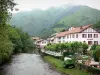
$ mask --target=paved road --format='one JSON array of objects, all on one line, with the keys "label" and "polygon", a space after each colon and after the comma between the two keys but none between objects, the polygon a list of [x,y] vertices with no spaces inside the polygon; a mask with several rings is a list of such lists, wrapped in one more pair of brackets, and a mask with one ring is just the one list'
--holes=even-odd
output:
[{"label": "paved road", "polygon": [[0,71],[0,75],[62,75],[49,67],[49,64],[48,64],[43,61],[39,55],[33,54],[19,54],[14,56],[13,55],[12,62],[10,62],[10,63],[5,65],[0,68],[3,70]]}]

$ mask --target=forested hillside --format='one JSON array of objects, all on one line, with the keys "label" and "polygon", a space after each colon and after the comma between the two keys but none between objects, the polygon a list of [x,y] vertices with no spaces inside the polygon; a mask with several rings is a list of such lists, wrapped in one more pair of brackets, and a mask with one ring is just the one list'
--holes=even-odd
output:
[{"label": "forested hillside", "polygon": [[90,8],[86,6],[82,7],[81,8],[81,9],[73,14],[69,16],[65,17],[62,19],[60,19],[62,20],[57,23],[59,26],[59,24],[63,24],[63,25],[68,27],[73,26],[81,26],[79,25],[83,26],[81,25],[91,24],[95,24],[99,19],[100,21],[100,11],[95,9]]},{"label": "forested hillside", "polygon": [[57,7],[53,7],[46,10],[42,10],[38,9],[30,11],[25,12],[21,12],[14,14],[13,13],[13,17],[11,21],[11,24],[16,26],[18,27],[22,27],[24,31],[28,32],[30,35],[35,36],[45,37],[50,35],[55,32],[58,32],[64,29],[66,29],[71,26],[77,26],[89,24],[93,24],[98,20],[100,19],[100,11],[96,9],[91,8],[86,6],[77,6],[67,5],[63,5],[65,6]]}]

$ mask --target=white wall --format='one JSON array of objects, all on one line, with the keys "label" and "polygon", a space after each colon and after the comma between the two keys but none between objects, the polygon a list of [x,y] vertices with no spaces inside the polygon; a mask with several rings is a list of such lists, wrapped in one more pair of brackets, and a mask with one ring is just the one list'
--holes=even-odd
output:
[{"label": "white wall", "polygon": [[47,45],[48,43],[48,41],[46,40],[44,40],[40,42],[40,46],[43,47]]},{"label": "white wall", "polygon": [[[67,34],[65,37],[61,37],[61,39],[57,38],[54,39],[55,44],[56,43],[60,43],[58,42],[61,41],[61,43],[68,42],[72,42],[76,41],[80,42],[84,42],[85,41],[88,45],[88,41],[94,41],[92,42],[97,41],[98,41],[99,46],[100,44],[100,33],[96,32],[94,29],[90,28],[89,28],[85,30],[81,33],[69,34],[69,36],[68,34],[69,38],[67,38]],[[82,35],[83,34],[87,34],[87,38],[83,38]],[[88,38],[88,34],[92,34],[92,38]],[[94,34],[98,34],[98,38],[94,38]],[[78,35],[78,38],[76,38],[76,35]],[[73,36],[74,34],[74,38],[72,38]],[[70,37],[71,37],[71,38],[70,39]],[[93,42],[93,44],[94,44],[94,43]]]}]

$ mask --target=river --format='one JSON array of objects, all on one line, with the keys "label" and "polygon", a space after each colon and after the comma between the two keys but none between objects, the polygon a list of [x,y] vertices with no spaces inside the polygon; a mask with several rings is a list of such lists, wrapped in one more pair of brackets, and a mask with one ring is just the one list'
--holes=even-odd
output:
[{"label": "river", "polygon": [[1,68],[0,71],[0,75],[61,75],[61,74],[57,72],[53,69],[52,69],[48,66],[50,66],[48,63],[44,62],[40,56],[41,55],[31,54],[16,54],[18,55],[14,55],[12,58],[11,62],[7,64],[2,66],[3,67],[0,67]]}]

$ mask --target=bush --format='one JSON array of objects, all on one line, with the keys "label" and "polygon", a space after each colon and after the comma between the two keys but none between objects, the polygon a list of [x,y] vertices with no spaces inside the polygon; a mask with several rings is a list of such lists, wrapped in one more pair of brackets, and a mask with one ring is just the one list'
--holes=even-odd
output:
[{"label": "bush", "polygon": [[100,61],[100,46],[96,46],[96,48],[94,52],[93,51],[93,56],[95,61]]},{"label": "bush", "polygon": [[85,70],[87,72],[93,75],[99,75],[100,73],[100,69],[93,67],[82,64],[78,63],[76,63],[76,68],[79,69]]},{"label": "bush", "polygon": [[95,44],[91,46],[91,50],[95,50],[97,45],[96,46]]},{"label": "bush", "polygon": [[74,53],[72,54],[76,53],[80,53],[83,54],[81,53],[86,54],[87,53],[88,45],[85,43],[77,42],[74,42],[70,43],[65,43],[53,44],[49,44],[46,46],[45,47],[46,50],[56,51],[60,52],[58,51],[63,52],[64,52],[64,56],[65,56],[67,52],[68,56],[70,53]]}]

